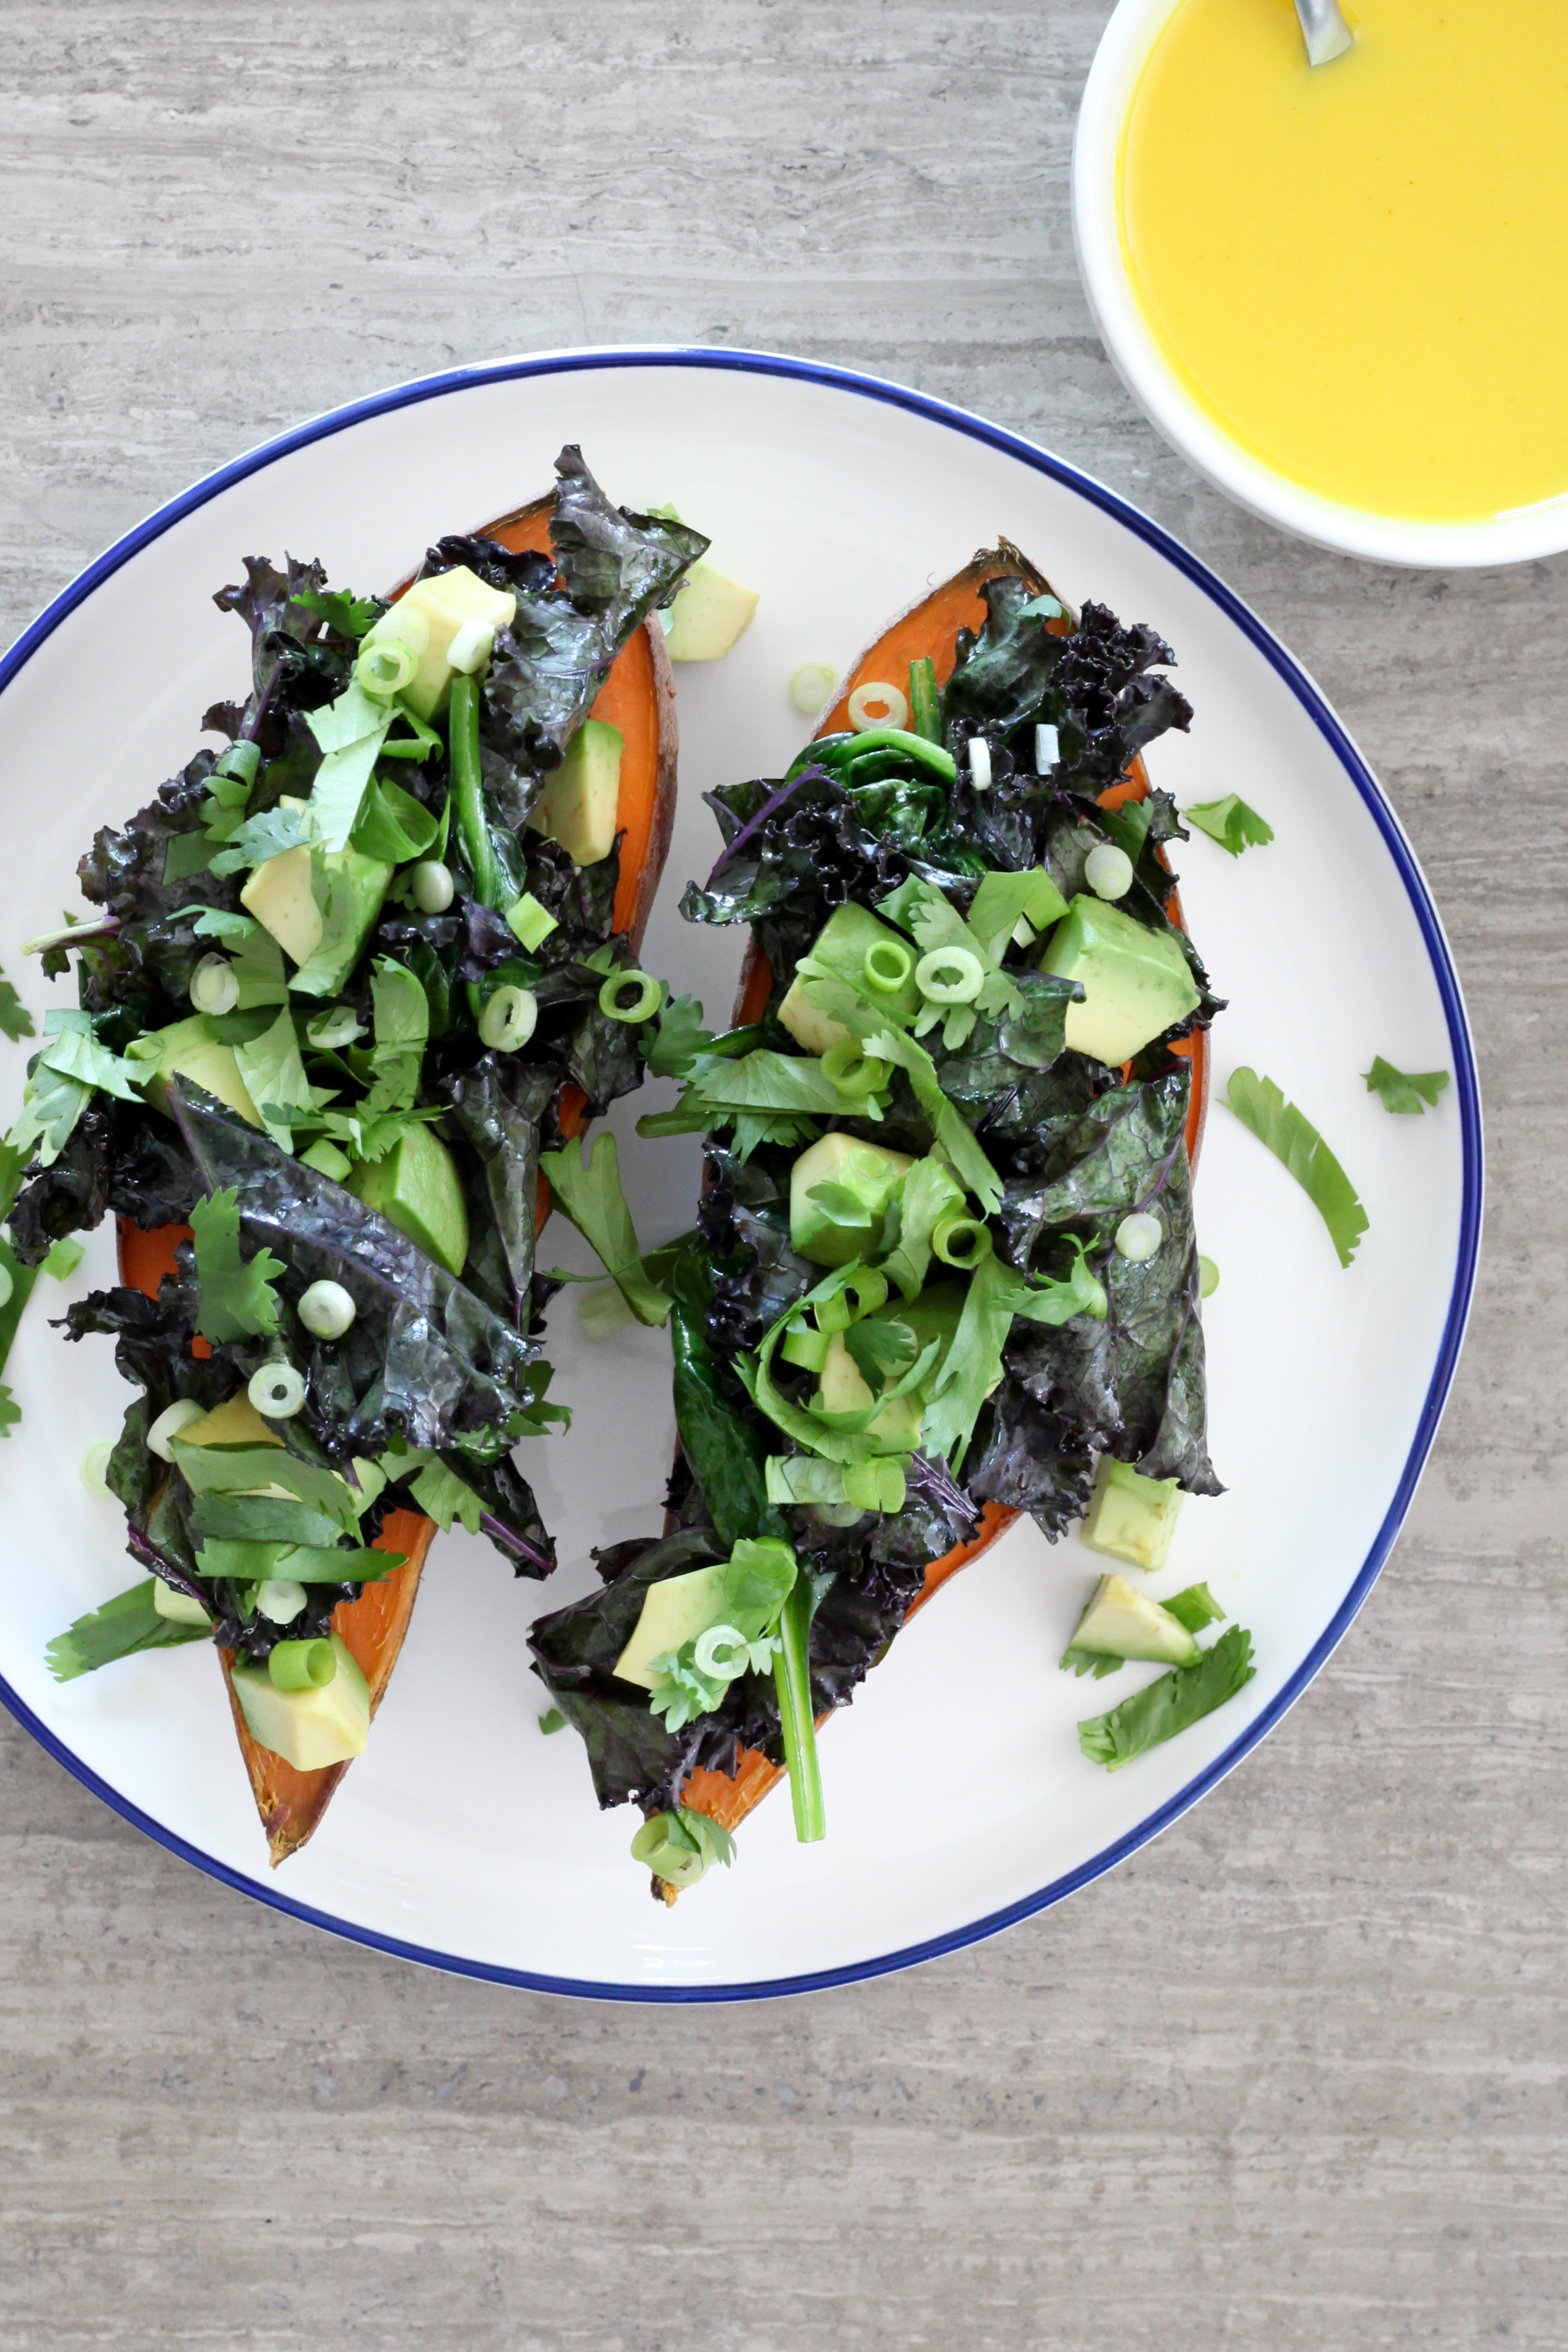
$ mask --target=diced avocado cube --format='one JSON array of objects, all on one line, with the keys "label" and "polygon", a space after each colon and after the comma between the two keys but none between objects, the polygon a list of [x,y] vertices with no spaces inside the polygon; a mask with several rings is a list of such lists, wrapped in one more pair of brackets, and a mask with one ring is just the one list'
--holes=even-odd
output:
[{"label": "diced avocado cube", "polygon": [[314,895],[311,851],[302,845],[266,861],[255,869],[240,893],[241,902],[298,966],[307,964],[320,944],[326,924]]},{"label": "diced avocado cube", "polygon": [[1098,1465],[1090,1509],[1082,1528],[1082,1539],[1093,1549],[1154,1573],[1164,1567],[1183,1496],[1176,1480],[1155,1481],[1143,1477],[1128,1465],[1105,1455]]},{"label": "diced avocado cube", "polygon": [[493,630],[509,625],[516,614],[516,595],[490,588],[468,566],[463,565],[414,583],[367,634],[362,645],[388,643],[406,646],[417,660],[415,674],[401,698],[425,721],[434,719],[445,703],[454,672],[447,656],[459,631],[471,622]]},{"label": "diced avocado cube", "polygon": [[[812,959],[864,993],[864,960],[870,948],[885,941],[912,957],[911,975],[899,990],[884,996],[872,992],[870,1002],[885,1008],[891,1022],[906,1026],[918,1013],[922,1001],[913,977],[913,950],[896,930],[862,906],[848,902],[834,909],[809,952]],[[852,1034],[845,1025],[821,1011],[808,993],[809,983],[798,973],[780,1004],[777,1018],[806,1052],[819,1055]]]},{"label": "diced avocado cube", "polygon": [[328,892],[320,940],[289,984],[294,992],[323,998],[336,994],[348,979],[380,914],[393,869],[391,864],[350,849],[320,856]]},{"label": "diced avocado cube", "polygon": [[328,1139],[322,1138],[299,1155],[300,1163],[340,1183],[346,1182],[351,1170],[352,1163],[348,1156]]},{"label": "diced avocado cube", "polygon": [[1117,1067],[1196,1009],[1200,998],[1178,940],[1173,933],[1155,931],[1092,893],[1073,898],[1066,919],[1052,934],[1040,969],[1084,985],[1084,1001],[1068,1004],[1065,1033],[1067,1047]]},{"label": "diced avocado cube", "polygon": [[381,1160],[355,1165],[347,1185],[370,1209],[381,1214],[455,1276],[460,1276],[468,1254],[468,1218],[461,1181],[450,1151],[424,1122],[409,1125],[394,1146]]},{"label": "diced avocado cube", "polygon": [[601,862],[612,849],[616,835],[623,738],[619,729],[591,719],[581,725],[569,745],[562,764],[550,778],[527,821],[528,827],[556,840],[580,867]]},{"label": "diced avocado cube", "polygon": [[[814,1402],[818,1410],[827,1412],[860,1413],[869,1409],[874,1402],[873,1392],[849,1352],[843,1334],[835,1332],[831,1336]],[[892,1454],[910,1453],[918,1446],[924,1411],[923,1401],[912,1393],[889,1400],[866,1430],[868,1443],[878,1452]]]},{"label": "diced avocado cube", "polygon": [[183,1076],[210,1094],[254,1126],[263,1123],[242,1078],[233,1047],[215,1037],[209,1016],[195,1014],[151,1035],[161,1046],[159,1061],[146,1086],[147,1097],[157,1108],[167,1112],[167,1081]]},{"label": "diced avocado cube", "polygon": [[664,1678],[651,1664],[654,1657],[674,1654],[717,1621],[724,1603],[727,1563],[719,1563],[661,1580],[649,1587],[633,1634],[612,1668],[615,1676],[651,1690]]},{"label": "diced avocado cube", "polygon": [[1071,1649],[1124,1660],[1160,1663],[1183,1667],[1192,1664],[1200,1654],[1194,1636],[1165,1609],[1134,1590],[1120,1576],[1112,1572],[1102,1578],[1072,1637]]},{"label": "diced avocado cube", "polygon": [[671,660],[682,662],[710,661],[722,659],[751,624],[758,601],[758,593],[735,582],[704,559],[693,564],[665,619],[666,646]]},{"label": "diced avocado cube", "polygon": [[[836,1267],[867,1253],[876,1239],[880,1218],[896,1184],[913,1162],[909,1156],[835,1131],[821,1139],[794,1161],[790,1178],[790,1244],[797,1254],[817,1264]],[[863,1224],[835,1217],[832,1205],[849,1210],[852,1202],[866,1213]],[[810,1198],[816,1187],[833,1185],[841,1198],[834,1205]]]},{"label": "diced avocado cube", "polygon": [[233,1687],[253,1738],[300,1771],[314,1770],[358,1757],[366,1748],[370,1718],[370,1692],[364,1676],[341,1637],[330,1634],[337,1671],[325,1686],[284,1691],[274,1685],[267,1665],[236,1662],[232,1670]]},{"label": "diced avocado cube", "polygon": [[178,1433],[178,1443],[197,1447],[268,1445],[280,1447],[285,1444],[276,1426],[259,1414],[243,1388],[237,1393],[208,1413],[182,1426]]},{"label": "diced avocado cube", "polygon": [[199,1599],[176,1590],[160,1578],[153,1578],[153,1597],[154,1612],[169,1622],[204,1627],[212,1622],[211,1614]]}]

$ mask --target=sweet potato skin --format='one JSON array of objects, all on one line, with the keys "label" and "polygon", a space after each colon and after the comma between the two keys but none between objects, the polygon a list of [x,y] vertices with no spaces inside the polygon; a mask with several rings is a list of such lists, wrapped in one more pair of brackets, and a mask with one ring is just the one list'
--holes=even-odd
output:
[{"label": "sweet potato skin", "polygon": [[[1003,572],[1019,572],[1040,593],[1050,585],[1028,560],[1003,540],[995,549],[979,551],[970,563],[892,625],[862,653],[845,677],[841,693],[818,727],[819,736],[849,728],[848,698],[859,685],[875,680],[902,687],[911,661],[931,657],[939,686],[952,674],[959,629],[979,630],[988,615],[980,587]],[[785,1774],[758,1751],[743,1749],[733,1776],[699,1769],[687,1777],[682,1801],[732,1832]],[[924,1607],[951,1577],[989,1548],[1019,1515],[1009,1507],[988,1503],[974,1537],[932,1564],[904,1622]],[[1209,1069],[1206,1034],[1200,1031],[1173,1049],[1193,1060],[1193,1082],[1186,1129],[1188,1157],[1196,1166],[1207,1114]],[[733,1017],[736,1026],[759,1020],[773,989],[768,963],[753,938],[746,952]],[[1108,809],[1147,795],[1148,775],[1140,758],[1122,782],[1100,797]],[[1167,908],[1172,920],[1184,929],[1178,893],[1173,892]]]},{"label": "sweet potato skin", "polygon": [[[674,817],[678,746],[674,686],[662,626],[653,619],[637,631],[617,656],[591,714],[620,729],[624,743],[618,815],[623,838],[612,925],[639,949],[669,849]],[[373,1720],[404,1641],[435,1528],[423,1514],[390,1514],[375,1547],[406,1555],[406,1565],[366,1588],[357,1601],[340,1603],[332,1622],[367,1676]],[[274,1869],[308,1842],[319,1825],[349,1764],[301,1773],[254,1740],[233,1690],[231,1651],[220,1655],[238,1740]],[[118,1233],[120,1282],[154,1297],[164,1276],[175,1270],[175,1246],[191,1234],[184,1224],[144,1232],[120,1219]],[[553,492],[481,528],[481,533],[517,551],[529,547],[547,551]],[[569,1094],[562,1105],[561,1126],[570,1135],[583,1127],[584,1098]],[[549,1192],[541,1179],[538,1224],[549,1215]],[[211,1351],[199,1337],[193,1345],[198,1356]]]}]

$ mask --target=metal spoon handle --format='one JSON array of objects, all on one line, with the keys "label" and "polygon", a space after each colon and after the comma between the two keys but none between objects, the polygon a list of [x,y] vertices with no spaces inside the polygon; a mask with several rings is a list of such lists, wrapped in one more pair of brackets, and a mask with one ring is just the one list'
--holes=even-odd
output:
[{"label": "metal spoon handle", "polygon": [[1311,66],[1316,68],[1333,61],[1354,47],[1354,37],[1344,22],[1338,0],[1294,0]]}]

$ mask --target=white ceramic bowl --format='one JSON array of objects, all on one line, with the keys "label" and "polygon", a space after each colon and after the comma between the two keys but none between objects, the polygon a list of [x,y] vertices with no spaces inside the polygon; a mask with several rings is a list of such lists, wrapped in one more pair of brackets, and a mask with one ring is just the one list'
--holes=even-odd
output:
[{"label": "white ceramic bowl", "polygon": [[1317,496],[1271,469],[1228,437],[1197,404],[1170,366],[1143,311],[1124,267],[1117,215],[1117,163],[1120,139],[1145,62],[1180,0],[1120,0],[1096,52],[1081,106],[1073,157],[1072,209],[1077,254],[1087,298],[1104,344],[1124,383],[1160,432],[1189,463],[1242,507],[1298,537],[1362,558],[1405,565],[1448,568],[1516,562],[1568,549],[1568,495],[1481,521],[1420,522],[1380,515]]}]

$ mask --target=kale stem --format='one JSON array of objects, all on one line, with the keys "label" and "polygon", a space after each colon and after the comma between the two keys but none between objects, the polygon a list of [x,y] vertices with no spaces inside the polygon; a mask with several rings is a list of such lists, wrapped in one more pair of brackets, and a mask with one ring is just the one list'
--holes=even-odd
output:
[{"label": "kale stem", "polygon": [[826,1835],[825,1813],[815,1736],[809,1669],[810,1624],[812,1612],[812,1590],[807,1575],[800,1574],[784,1605],[779,1621],[780,1651],[775,1661],[775,1676],[797,1837],[800,1843],[818,1842]]},{"label": "kale stem", "polygon": [[497,900],[497,881],[494,855],[485,813],[480,764],[478,686],[474,677],[455,676],[450,691],[449,752],[457,829],[474,879],[476,896],[481,904],[494,908]]}]

